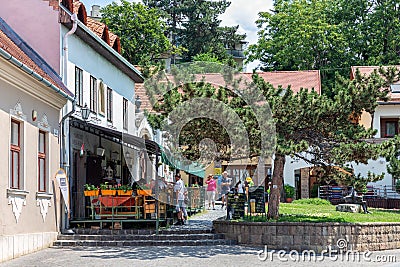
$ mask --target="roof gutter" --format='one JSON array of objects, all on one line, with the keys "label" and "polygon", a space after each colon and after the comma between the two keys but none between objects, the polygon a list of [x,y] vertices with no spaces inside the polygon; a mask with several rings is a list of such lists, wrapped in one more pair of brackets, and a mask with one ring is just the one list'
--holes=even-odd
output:
[{"label": "roof gutter", "polygon": [[378,102],[379,105],[400,105],[400,102],[396,102],[398,101],[394,102]]},{"label": "roof gutter", "polygon": [[75,99],[74,98],[63,91],[59,88],[55,86],[49,81],[34,71],[29,67],[21,62],[3,49],[1,47],[0,49],[0,55],[5,59],[9,61],[19,68],[21,69],[28,74],[32,76],[37,80],[47,87],[51,88],[54,91],[60,95],[68,100],[72,101]]}]

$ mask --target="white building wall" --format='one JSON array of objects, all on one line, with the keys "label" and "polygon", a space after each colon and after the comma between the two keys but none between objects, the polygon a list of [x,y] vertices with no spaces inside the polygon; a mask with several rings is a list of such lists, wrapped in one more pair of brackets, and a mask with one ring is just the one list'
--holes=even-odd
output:
[{"label": "white building wall", "polygon": [[[71,35],[68,39],[68,68],[67,87],[73,92],[75,92],[75,66],[83,70],[83,104],[90,106],[90,77],[92,76],[97,79],[98,85],[101,79],[104,84],[105,92],[105,110],[107,110],[107,86],[113,90],[113,109],[112,107],[113,116],[112,123],[108,122],[106,115],[96,114],[92,113],[91,117],[96,118],[91,121],[98,125],[120,131],[135,135],[136,131],[134,121],[135,114],[134,101],[134,89],[135,85],[134,81],[93,49],[76,35]],[[123,97],[130,102],[129,106],[128,125],[128,131],[123,130]],[[68,30],[61,25],[63,36]],[[80,107],[77,108],[79,118]]]},{"label": "white building wall", "polygon": [[380,122],[380,118],[400,118],[400,106],[398,105],[382,105],[378,106],[374,115],[373,126],[373,128],[377,130],[377,135],[376,133],[375,138],[380,138],[381,136]]},{"label": "white building wall", "polygon": [[[359,172],[362,176],[366,177],[369,171],[376,174],[380,174],[384,173],[384,179],[374,183],[370,183],[369,185],[380,186],[392,186],[392,176],[387,173],[387,166],[388,164],[384,158],[380,158],[376,160],[369,160],[367,164],[361,164],[351,163],[354,169],[356,176]],[[377,130],[377,135],[376,133],[375,138],[381,138],[380,119],[383,118],[400,118],[400,106],[396,105],[379,105],[376,110],[373,121],[373,128]],[[296,161],[289,157],[286,157],[286,161],[284,173],[285,182],[294,185],[294,171],[301,168],[308,167],[312,167],[302,160]]]},{"label": "white building wall", "polygon": [[[1,95],[0,104],[0,153],[0,262],[25,254],[33,252],[45,247],[49,247],[57,237],[60,224],[60,197],[59,190],[52,190],[59,187],[55,180],[55,174],[59,167],[59,154],[60,146],[58,142],[60,109],[66,101],[59,95],[33,78],[11,64],[0,59],[0,91]],[[21,122],[21,130],[20,177],[22,184],[21,189],[10,189],[10,144],[11,122],[12,117]],[[38,145],[39,127],[43,128],[44,122],[48,123],[46,138],[46,166],[47,188],[46,192],[38,193]],[[21,109],[19,114],[15,112],[19,104]],[[37,111],[37,120],[34,119],[33,111]],[[43,119],[46,114],[47,120]]]}]

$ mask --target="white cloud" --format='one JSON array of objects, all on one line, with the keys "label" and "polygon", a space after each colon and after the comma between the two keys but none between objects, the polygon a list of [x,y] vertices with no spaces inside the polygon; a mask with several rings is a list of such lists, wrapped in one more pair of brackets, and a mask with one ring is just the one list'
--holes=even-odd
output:
[{"label": "white cloud", "polygon": [[[255,22],[258,18],[258,12],[264,12],[269,11],[273,6],[273,0],[231,0],[231,4],[228,8],[225,13],[220,16],[222,22],[221,24],[225,26],[232,26],[239,25],[239,32],[247,34],[246,40],[250,44],[255,44],[257,41],[257,31],[258,29]],[[248,63],[246,71],[251,72],[255,68],[257,68],[260,62],[258,61]]]}]

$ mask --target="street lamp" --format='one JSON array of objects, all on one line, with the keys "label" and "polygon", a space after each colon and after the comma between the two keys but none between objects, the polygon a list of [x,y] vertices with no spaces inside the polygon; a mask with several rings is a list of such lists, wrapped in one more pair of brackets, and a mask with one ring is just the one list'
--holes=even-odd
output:
[{"label": "street lamp", "polygon": [[136,111],[134,112],[138,113],[139,112],[139,108],[140,108],[142,102],[139,95],[137,95],[135,101]]},{"label": "street lamp", "polygon": [[90,115],[90,109],[88,108],[86,103],[85,102],[85,106],[81,108],[81,111],[82,119],[86,121],[86,119],[87,121]]}]

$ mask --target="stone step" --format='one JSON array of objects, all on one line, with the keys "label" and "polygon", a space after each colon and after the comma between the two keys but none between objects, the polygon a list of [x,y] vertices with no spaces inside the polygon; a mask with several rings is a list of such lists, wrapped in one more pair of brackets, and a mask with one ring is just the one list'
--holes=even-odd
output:
[{"label": "stone step", "polygon": [[[157,233],[154,229],[149,230],[139,229],[124,229],[120,230],[98,229],[93,229],[78,228],[72,229],[75,234],[90,235],[149,235]],[[158,234],[204,234],[213,233],[214,231],[213,229],[199,228],[194,228],[178,226],[179,227],[175,227],[167,229],[160,229]]]},{"label": "stone step", "polygon": [[172,233],[174,234],[161,234],[157,235],[153,234],[147,235],[87,235],[83,234],[67,235],[59,235],[57,240],[77,240],[100,241],[127,241],[148,240],[203,240],[208,239],[212,240],[219,239],[223,239],[225,235],[221,234],[214,234],[210,233],[202,234],[178,234]]},{"label": "stone step", "polygon": [[53,247],[57,248],[74,247],[80,246],[91,247],[112,247],[119,246],[117,247],[128,246],[203,246],[226,245],[235,245],[238,243],[234,240],[218,239],[207,239],[205,240],[171,240],[143,240],[121,241],[106,241],[84,240],[58,240],[53,243]]}]

